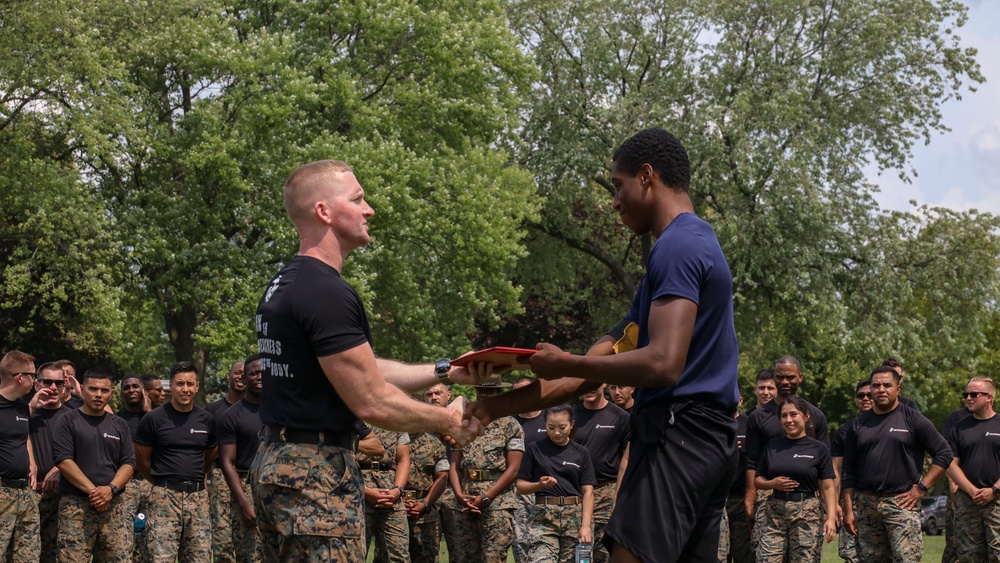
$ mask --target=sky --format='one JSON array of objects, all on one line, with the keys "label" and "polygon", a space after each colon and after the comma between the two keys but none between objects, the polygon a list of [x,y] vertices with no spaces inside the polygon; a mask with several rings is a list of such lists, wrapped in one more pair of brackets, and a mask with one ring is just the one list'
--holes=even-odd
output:
[{"label": "sky", "polygon": [[941,108],[944,122],[952,131],[932,136],[930,144],[924,145],[922,140],[914,147],[912,165],[918,175],[909,185],[898,179],[898,171],[888,170],[879,175],[875,166],[868,170],[868,178],[881,188],[875,197],[882,209],[911,210],[910,199],[918,203],[961,210],[975,209],[1000,215],[1000,0],[964,0],[969,9],[967,23],[957,31],[964,47],[978,48],[977,58],[987,82],[978,85],[976,92],[961,90],[962,100],[945,102]]}]

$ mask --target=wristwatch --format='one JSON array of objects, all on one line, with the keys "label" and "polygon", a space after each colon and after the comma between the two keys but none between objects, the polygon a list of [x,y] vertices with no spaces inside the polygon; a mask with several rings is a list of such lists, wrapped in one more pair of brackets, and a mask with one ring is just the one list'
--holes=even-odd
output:
[{"label": "wristwatch", "polygon": [[917,486],[919,490],[925,493],[928,492],[928,488],[922,481],[918,481]]},{"label": "wristwatch", "polygon": [[992,486],[992,491],[994,495],[995,498],[1000,498],[1000,487],[994,486]]},{"label": "wristwatch", "polygon": [[488,508],[489,508],[492,502],[492,500],[485,494],[481,494],[482,499],[481,503],[483,507]]},{"label": "wristwatch", "polygon": [[121,491],[120,490],[116,485],[110,483],[109,487],[113,495],[114,496],[115,496],[119,495]]},{"label": "wristwatch", "polygon": [[434,373],[438,380],[445,385],[450,385],[454,382],[449,377],[449,373],[451,365],[451,360],[446,358],[440,360],[435,364]]}]

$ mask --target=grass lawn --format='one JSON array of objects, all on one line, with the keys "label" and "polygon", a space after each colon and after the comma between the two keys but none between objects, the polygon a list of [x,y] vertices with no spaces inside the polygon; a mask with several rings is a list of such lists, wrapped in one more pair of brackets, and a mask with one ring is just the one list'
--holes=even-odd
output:
[{"label": "grass lawn", "polygon": [[[923,535],[924,543],[924,554],[922,560],[924,563],[928,562],[939,563],[941,560],[945,544],[945,537],[943,534],[936,536]],[[832,542],[825,545],[821,563],[841,563],[842,559],[837,554],[837,539]]]}]

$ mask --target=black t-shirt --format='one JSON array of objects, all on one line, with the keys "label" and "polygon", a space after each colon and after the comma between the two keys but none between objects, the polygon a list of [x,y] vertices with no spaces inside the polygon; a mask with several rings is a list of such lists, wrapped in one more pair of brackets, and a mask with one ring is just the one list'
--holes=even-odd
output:
[{"label": "black t-shirt", "polygon": [[756,474],[766,479],[772,479],[778,477],[786,477],[799,482],[794,492],[810,493],[819,491],[821,479],[835,479],[829,447],[819,441],[807,436],[793,440],[786,436],[769,439],[756,469]]},{"label": "black t-shirt", "polygon": [[910,408],[919,412],[919,408],[915,402],[910,398],[899,395],[897,399],[900,403]]},{"label": "black t-shirt", "polygon": [[256,322],[263,381],[267,392],[262,395],[260,415],[264,424],[311,430],[350,431],[356,418],[331,386],[317,358],[340,353],[372,341],[367,315],[359,296],[334,268],[314,258],[296,255],[270,282],[258,305]]},{"label": "black t-shirt", "polygon": [[189,412],[178,412],[171,403],[166,403],[147,414],[140,423],[134,443],[152,448],[150,473],[154,477],[172,480],[201,481],[205,478],[205,456],[207,450],[217,445],[215,418],[204,409],[196,406]]},{"label": "black t-shirt", "polygon": [[518,471],[517,478],[531,482],[537,482],[544,476],[552,476],[558,481],[555,486],[537,491],[536,496],[554,496],[558,497],[583,496],[582,485],[596,485],[597,481],[591,459],[587,449],[571,440],[565,447],[554,444],[546,435],[546,438],[528,445]]},{"label": "black t-shirt", "polygon": [[972,417],[972,413],[965,407],[954,410],[948,414],[944,423],[941,429],[941,434],[947,438],[950,434],[953,427],[958,423],[968,417]]},{"label": "black t-shirt", "polygon": [[[203,407],[216,419],[216,428],[219,429],[219,424],[224,414],[237,403],[231,404],[223,397]],[[221,456],[217,456],[214,462],[214,467],[221,469]]]},{"label": "black t-shirt", "polygon": [[[88,479],[96,486],[105,486],[110,484],[118,469],[126,465],[131,465],[134,469],[136,464],[132,438],[126,422],[115,415],[106,413],[96,417],[84,414],[79,410],[74,410],[61,416],[55,425],[53,433],[53,457],[56,463],[65,460],[73,460]],[[86,496],[88,492],[80,490],[60,475],[60,492]]]},{"label": "black t-shirt", "polygon": [[983,420],[977,419],[971,415],[963,418],[951,428],[948,438],[949,444],[959,461],[959,466],[972,484],[978,488],[988,488],[993,486],[1000,477],[1000,414],[995,414],[991,418]]},{"label": "black t-shirt", "polygon": [[539,415],[533,418],[524,418],[518,415],[514,415],[515,420],[521,425],[524,432],[525,447],[533,443],[547,438],[545,418],[545,411],[542,411]]},{"label": "black t-shirt", "polygon": [[850,421],[841,425],[835,433],[831,443],[830,451],[832,457],[843,457],[844,439],[845,441],[850,423]]},{"label": "black t-shirt", "polygon": [[631,436],[630,416],[619,407],[609,402],[604,408],[596,410],[589,410],[581,404],[575,407],[575,422],[573,440],[586,448],[590,454],[596,476],[599,481],[616,480],[622,456]]},{"label": "black t-shirt", "polygon": [[224,445],[235,444],[237,454],[235,464],[237,471],[241,473],[249,471],[260,443],[259,433],[263,426],[259,414],[260,406],[243,399],[224,413],[218,423],[218,442],[220,446]]},{"label": "black t-shirt", "polygon": [[909,490],[921,476],[923,468],[915,456],[914,451],[928,451],[932,456],[934,465],[947,468],[954,456],[946,441],[937,431],[929,420],[920,413],[899,404],[893,411],[880,415],[873,410],[861,414],[848,423],[849,428],[844,440],[843,485],[845,489],[859,489],[884,494],[896,494]]},{"label": "black t-shirt", "polygon": [[27,479],[30,471],[27,441],[29,434],[29,410],[28,403],[21,398],[11,401],[0,395],[0,477],[7,479]]},{"label": "black t-shirt", "polygon": [[131,412],[124,408],[114,414],[124,420],[128,426],[132,437],[136,436],[140,422],[146,413],[141,411],[139,412]]},{"label": "black t-shirt", "polygon": [[64,406],[69,408],[71,410],[76,410],[80,408],[84,405],[84,401],[81,397],[71,396],[71,398],[64,402]]},{"label": "black t-shirt", "polygon": [[31,440],[37,468],[37,477],[40,482],[55,465],[52,450],[52,431],[58,419],[66,413],[73,410],[62,404],[59,409],[48,409],[42,408],[38,409],[30,416],[29,425],[29,436]]},{"label": "black t-shirt", "polygon": [[[771,401],[766,404],[755,409],[748,417],[747,426],[746,445],[747,469],[754,469],[768,441],[774,438],[787,435],[780,421],[780,411],[781,405],[775,401]],[[816,438],[829,448],[830,442],[827,425],[827,420],[823,412],[812,404],[807,402],[810,412],[810,416],[815,430]]]}]

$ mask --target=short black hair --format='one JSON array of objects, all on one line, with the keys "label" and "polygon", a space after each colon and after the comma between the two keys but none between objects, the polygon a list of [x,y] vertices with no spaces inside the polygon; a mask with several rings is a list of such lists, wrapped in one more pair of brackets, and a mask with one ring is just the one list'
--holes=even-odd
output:
[{"label": "short black hair", "polygon": [[801,372],[801,365],[798,359],[790,355],[786,355],[778,359],[775,365],[776,368],[779,365],[794,365]]},{"label": "short black hair", "polygon": [[148,388],[152,381],[158,381],[159,377],[154,374],[149,373],[138,376],[142,382],[144,388]]},{"label": "short black hair", "polygon": [[856,387],[856,394],[862,387],[869,386],[870,386],[870,379],[866,379],[868,380],[864,380],[857,382]]},{"label": "short black hair", "polygon": [[883,373],[887,373],[891,374],[894,381],[897,385],[902,381],[900,376],[893,367],[884,365],[880,365],[873,370],[870,375],[868,381],[870,385],[872,377],[877,374]]},{"label": "short black hair", "polygon": [[254,353],[256,354],[252,354],[246,358],[243,362],[244,362],[244,370],[247,363],[248,364],[255,361],[261,360],[263,356],[259,353]]},{"label": "short black hair", "polygon": [[626,140],[617,148],[612,159],[617,168],[631,175],[636,175],[643,164],[649,164],[668,188],[687,192],[690,184],[690,160],[684,147],[674,135],[662,128],[656,127],[640,131]]},{"label": "short black hair", "polygon": [[142,377],[140,375],[134,374],[127,374],[121,378],[120,384],[123,386],[125,382],[126,381],[130,379],[137,379],[140,381],[140,385],[143,385]]},{"label": "short black hair", "polygon": [[885,366],[894,368],[898,368],[902,369],[902,366],[898,360],[892,357],[888,357],[882,362],[881,366]]},{"label": "short black hair", "polygon": [[774,380],[774,370],[770,368],[762,369],[757,372],[755,381],[758,383],[762,381],[770,380]]},{"label": "short black hair", "polygon": [[81,385],[85,384],[89,379],[107,379],[111,382],[113,382],[113,376],[111,371],[104,367],[94,367],[86,370],[79,381]]},{"label": "short black hair", "polygon": [[544,420],[547,421],[550,415],[562,413],[568,414],[570,423],[575,421],[575,413],[573,407],[565,403],[547,408],[544,413]]},{"label": "short black hair", "polygon": [[172,365],[169,372],[169,378],[172,383],[177,373],[185,373],[192,372],[198,375],[198,370],[194,363],[190,361],[181,361]]}]

